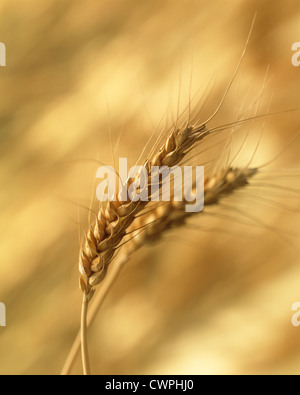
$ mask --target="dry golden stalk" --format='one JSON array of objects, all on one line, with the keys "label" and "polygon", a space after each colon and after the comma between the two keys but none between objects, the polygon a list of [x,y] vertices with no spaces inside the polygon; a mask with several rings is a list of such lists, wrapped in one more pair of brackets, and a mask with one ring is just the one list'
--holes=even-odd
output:
[{"label": "dry golden stalk", "polygon": [[[125,249],[123,249],[122,254],[117,257],[102,285],[98,291],[89,310],[89,313],[87,317],[83,317],[82,320],[86,325],[85,329],[90,326],[93,322],[99,309],[104,301],[107,295],[111,289],[123,267],[128,261],[129,257],[126,253]],[[86,334],[82,334],[80,329],[74,341],[67,358],[61,371],[61,375],[68,375],[71,371],[74,363],[79,353],[80,349],[81,341],[82,337],[86,338]]]},{"label": "dry golden stalk", "polygon": [[[150,203],[142,201],[128,201],[129,190],[132,182],[138,182],[141,175],[137,175],[135,180],[130,179],[122,186],[116,201],[101,205],[94,224],[87,233],[84,246],[80,252],[79,264],[80,278],[80,287],[83,292],[82,325],[82,355],[84,372],[89,374],[89,366],[86,334],[87,324],[87,312],[89,303],[95,292],[95,287],[105,279],[109,265],[113,259],[116,252],[137,217],[146,207]],[[195,147],[196,143],[217,130],[208,130],[206,126],[215,116],[222,106],[229,90],[234,80],[246,51],[255,20],[255,16],[241,57],[233,76],[218,107],[209,119],[204,123],[192,126],[189,119],[185,126],[178,129],[176,125],[173,131],[169,133],[162,147],[145,161],[144,166],[148,175],[147,190],[149,198],[151,195],[152,167],[158,167],[165,166],[169,168],[180,164],[187,154]],[[219,177],[211,178],[205,182],[206,191],[205,204],[215,204],[219,198],[246,184],[249,177],[255,174],[254,170],[237,171],[232,169],[224,173]],[[163,206],[162,212],[156,211],[158,229],[151,223],[152,230],[148,228],[148,236],[150,231],[160,234],[169,227],[185,220],[188,215],[183,212],[183,205],[173,202]],[[137,238],[132,244],[132,250],[138,248]],[[223,129],[227,129],[230,125],[224,125]],[[127,192],[124,200],[123,192]]]},{"label": "dry golden stalk", "polygon": [[[113,202],[109,201],[106,205],[101,204],[94,226],[90,228],[86,236],[85,244],[80,253],[79,261],[80,281],[80,287],[83,293],[81,328],[82,358],[84,374],[90,374],[88,355],[87,338],[87,319],[88,305],[94,295],[96,286],[103,281],[106,276],[108,268],[114,256],[116,249],[127,233],[128,229],[133,222],[137,214],[147,206],[148,202],[138,201],[128,201],[129,189],[133,181],[128,178],[119,193],[117,200]],[[164,145],[144,163],[148,176],[147,188],[148,196],[151,196],[151,189],[152,167],[156,167],[165,166],[172,167],[179,164],[195,143],[203,139],[209,132],[204,124],[200,126],[190,126],[188,123],[187,126],[173,130],[168,136]],[[135,181],[139,181],[140,175],[137,175]],[[126,193],[126,200],[124,200],[124,190]]]}]

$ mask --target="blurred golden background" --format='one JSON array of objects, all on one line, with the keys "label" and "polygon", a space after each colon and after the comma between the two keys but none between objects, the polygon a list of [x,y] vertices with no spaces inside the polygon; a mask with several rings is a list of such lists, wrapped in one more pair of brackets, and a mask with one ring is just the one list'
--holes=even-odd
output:
[{"label": "blurred golden background", "polygon": [[[109,123],[115,148],[122,130],[117,156],[126,156],[134,163],[153,129],[168,108],[177,104],[179,79],[182,86],[183,107],[187,103],[190,79],[192,74],[192,93],[204,93],[208,87],[212,92],[201,116],[206,119],[217,105],[231,77],[243,50],[255,11],[257,18],[251,40],[235,84],[217,122],[231,122],[255,98],[262,86],[267,68],[270,66],[263,102],[265,111],[272,97],[271,112],[300,108],[300,69],[291,65],[292,44],[300,40],[299,0],[263,0],[199,1],[75,0],[2,0],[0,6],[0,41],[6,44],[8,66],[0,68],[0,178],[1,182],[0,299],[7,307],[7,328],[0,328],[0,374],[59,374],[79,326],[81,295],[78,286],[78,203],[88,206],[92,196],[97,160],[112,165]],[[244,226],[245,238],[238,234],[241,227],[218,216],[205,222],[204,231],[194,231],[174,232],[158,245],[145,248],[136,254],[119,277],[89,333],[91,360],[94,373],[107,374],[298,374],[300,370],[300,329],[291,326],[292,304],[300,300],[300,263],[297,237],[290,244],[284,241],[285,230],[297,231],[299,223],[297,213],[268,206],[260,206],[259,216],[280,229],[279,235],[261,226]],[[258,155],[262,163],[274,157],[299,129],[299,111],[268,118]],[[299,139],[274,163],[273,167],[299,167]],[[80,223],[87,224],[87,210],[80,208]],[[82,373],[79,358],[72,373]],[[298,179],[295,172],[289,182],[295,185]],[[219,227],[223,232],[207,231]]]}]

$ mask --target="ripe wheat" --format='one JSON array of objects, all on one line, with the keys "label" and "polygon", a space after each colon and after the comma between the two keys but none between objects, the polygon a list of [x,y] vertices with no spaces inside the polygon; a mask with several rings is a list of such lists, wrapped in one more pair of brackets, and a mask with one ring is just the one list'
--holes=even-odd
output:
[{"label": "ripe wheat", "polygon": [[[106,275],[109,265],[113,258],[118,245],[119,245],[126,234],[128,229],[138,214],[147,207],[148,202],[136,201],[123,201],[119,200],[122,193],[120,190],[117,202],[107,202],[106,207],[101,205],[94,224],[89,230],[87,234],[85,244],[80,253],[79,265],[80,275],[80,286],[85,295],[86,302],[90,301],[94,293],[94,287],[103,281]],[[165,144],[143,164],[148,173],[149,196],[151,193],[150,187],[152,174],[150,169],[155,166],[165,166],[172,167],[179,164],[196,143],[202,140],[211,133],[204,125],[194,127],[189,125],[171,132],[167,138]],[[132,180],[127,180],[123,187],[128,190],[131,184]]]},{"label": "ripe wheat", "polygon": [[[144,213],[137,217],[129,228],[128,233],[133,235],[130,240],[127,253],[130,254],[134,252],[145,244],[160,239],[164,233],[170,229],[184,225],[189,217],[196,215],[198,213],[187,213],[185,210],[186,201],[175,201],[173,197],[170,202],[165,202],[162,204],[154,205],[153,209],[149,209]],[[218,203],[223,198],[248,185],[250,179],[256,175],[259,169],[254,168],[246,168],[242,169],[236,168],[231,168],[222,170],[213,176],[205,178],[204,184],[205,196],[204,200],[205,206],[210,206]]]}]

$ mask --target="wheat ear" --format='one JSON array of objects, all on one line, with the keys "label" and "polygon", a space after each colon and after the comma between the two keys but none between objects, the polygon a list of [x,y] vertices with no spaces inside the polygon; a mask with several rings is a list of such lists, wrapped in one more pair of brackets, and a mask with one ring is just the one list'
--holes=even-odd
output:
[{"label": "wheat ear", "polygon": [[[187,201],[176,201],[173,196],[170,202],[166,202],[158,205],[148,212],[137,217],[129,229],[129,233],[132,233],[127,254],[131,254],[141,247],[146,243],[150,243],[158,240],[163,236],[165,232],[173,228],[177,228],[185,224],[189,217],[199,214],[205,213],[205,209],[199,213],[187,213],[185,209]],[[205,207],[218,204],[221,199],[232,194],[238,190],[245,187],[249,184],[249,180],[257,174],[258,169],[254,168],[246,168],[242,169],[236,168],[231,168],[222,170],[214,176],[206,178],[204,184],[205,196],[204,201]]]},{"label": "wheat ear", "polygon": [[[80,277],[80,287],[84,294],[84,300],[88,302],[92,299],[94,292],[94,287],[103,281],[106,275],[109,266],[115,254],[116,249],[126,234],[128,229],[133,222],[136,216],[147,206],[148,202],[121,201],[121,197],[126,189],[126,196],[128,196],[128,190],[131,184],[132,180],[127,180],[119,194],[116,202],[107,202],[106,207],[101,205],[95,221],[94,226],[90,228],[86,236],[85,244],[80,253],[79,263]],[[149,195],[151,196],[150,188],[152,175],[151,171],[152,167],[156,167],[165,166],[172,167],[180,163],[194,145],[208,135],[209,131],[206,128],[204,124],[199,127],[187,126],[171,132],[167,138],[165,144],[152,157],[145,161],[144,165],[148,174]]]}]

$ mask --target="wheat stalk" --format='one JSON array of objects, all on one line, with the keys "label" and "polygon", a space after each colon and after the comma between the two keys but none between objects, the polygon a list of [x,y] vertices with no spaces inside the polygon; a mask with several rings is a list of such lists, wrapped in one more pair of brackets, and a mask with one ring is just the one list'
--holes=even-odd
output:
[{"label": "wheat stalk", "polygon": [[[124,189],[128,198],[129,190],[132,180],[128,179],[122,187],[123,188],[119,193],[115,202],[109,201],[106,205],[100,204],[100,208],[93,226],[91,226],[86,236],[85,244],[80,253],[79,260],[80,282],[80,287],[83,293],[81,328],[82,334],[82,348],[83,366],[84,374],[89,374],[88,351],[86,333],[87,324],[86,322],[88,306],[95,292],[95,287],[103,281],[106,276],[109,265],[113,259],[118,246],[126,235],[129,228],[138,214],[149,204],[149,202],[137,201],[124,201],[120,198],[124,195]],[[148,196],[151,196],[151,190],[152,168],[155,167],[165,166],[172,167],[179,164],[196,143],[204,139],[209,133],[204,124],[200,126],[191,126],[187,126],[174,130],[169,134],[164,145],[146,161],[143,166],[147,170],[148,178]],[[139,181],[140,174],[137,174],[135,182]]]},{"label": "wheat stalk", "polygon": [[[96,286],[105,279],[110,264],[119,250],[124,244],[128,244],[122,261],[127,260],[129,256],[146,242],[157,239],[166,231],[172,227],[177,227],[185,223],[192,214],[185,212],[186,201],[177,202],[174,198],[167,202],[156,206],[147,201],[128,202],[119,199],[115,202],[107,202],[106,206],[101,204],[94,224],[88,231],[84,247],[80,252],[79,266],[80,274],[80,285],[83,295],[81,330],[82,334],[81,338],[83,365],[84,374],[90,374],[86,336],[87,330],[87,314],[88,306],[94,295]],[[180,164],[197,143],[217,132],[226,130],[231,124],[207,130],[206,124],[198,126],[188,126],[177,129],[169,134],[164,145],[145,162],[144,166],[148,173],[148,195],[151,196],[152,167],[166,166],[171,167]],[[205,179],[204,184],[205,197],[204,202],[205,206],[216,204],[224,197],[229,195],[238,189],[246,186],[250,178],[257,173],[259,169],[246,167],[242,169],[229,167]],[[131,183],[139,181],[139,174],[133,182],[130,178],[123,186],[127,193]],[[254,118],[248,118],[233,123],[238,125]],[[69,366],[63,370],[69,371]],[[118,197],[122,195],[121,191]]]},{"label": "wheat stalk", "polygon": [[[121,257],[116,263],[112,275],[109,279],[108,283],[104,282],[104,288],[95,301],[92,311],[90,315],[88,325],[92,322],[109,289],[117,277],[121,269],[128,260],[131,255],[146,243],[150,243],[159,239],[171,228],[183,226],[190,216],[196,215],[196,213],[187,213],[185,210],[186,201],[177,202],[173,196],[169,202],[165,202],[158,204],[153,204],[146,210],[135,217],[131,223],[127,228],[127,234],[130,235],[130,239],[126,241],[122,251]],[[247,186],[250,179],[258,173],[258,169],[246,167],[242,169],[236,168],[228,168],[220,171],[214,175],[207,177],[204,182],[205,196],[205,206],[217,205],[221,199],[232,194],[239,189]],[[88,360],[86,336],[87,324],[87,308],[90,298],[86,298],[86,294],[84,294],[83,313],[83,325],[81,333],[77,336],[63,370],[62,374],[68,374],[79,350],[81,342],[82,348],[83,364],[85,375],[90,372]]]},{"label": "wheat stalk", "polygon": [[[138,240],[149,237],[150,232],[160,234],[172,226],[177,226],[190,216],[183,209],[187,202],[178,202],[174,199],[168,204],[161,205],[155,210],[148,201],[124,201],[120,197],[124,196],[124,189],[128,197],[130,185],[134,182],[139,183],[140,174],[137,174],[135,180],[129,179],[123,184],[116,201],[111,201],[101,204],[94,223],[87,233],[84,247],[81,249],[79,258],[80,286],[83,293],[81,329],[82,334],[81,339],[84,374],[89,374],[88,352],[86,335],[87,331],[87,314],[88,306],[94,295],[96,286],[104,280],[107,274],[108,268],[120,247],[129,242],[123,240],[129,235],[134,235],[130,238],[136,241],[130,244],[132,252],[138,248]],[[206,127],[206,123],[199,125],[190,125],[188,121],[183,127],[172,130],[167,136],[165,142],[158,151],[151,154],[149,159],[145,161],[143,166],[146,170],[148,175],[148,183],[146,187],[149,198],[152,194],[152,177],[156,177],[151,170],[161,166],[172,167],[182,164],[184,158],[196,147],[197,143],[204,141],[207,137],[226,130],[232,126],[238,126],[255,118],[266,117],[265,115],[245,118],[232,123],[209,129]],[[249,178],[256,173],[257,169],[234,169],[230,168],[205,179],[205,206],[217,203],[222,197],[247,184]],[[142,232],[144,228],[148,228],[152,218],[153,223],[148,232]],[[148,216],[144,212],[150,206],[150,213]],[[159,181],[159,188],[163,185]]]},{"label": "wheat stalk", "polygon": [[[160,215],[151,225],[150,230],[147,223],[148,231],[138,240],[136,231],[131,229],[134,222],[142,211],[146,208],[149,202],[139,201],[135,202],[127,200],[129,189],[132,182],[138,182],[140,177],[139,173],[135,180],[129,179],[125,181],[120,190],[116,201],[110,201],[105,205],[101,204],[94,223],[87,232],[84,246],[80,251],[79,257],[80,287],[83,293],[81,327],[82,358],[84,374],[89,374],[90,370],[88,358],[87,335],[87,320],[88,306],[95,293],[95,287],[103,281],[107,274],[108,268],[125,236],[133,232],[133,237],[132,250],[137,249],[142,242],[143,238],[147,238],[151,229],[159,234],[186,218],[182,211],[182,205],[173,201],[151,212],[150,216]],[[206,126],[215,116],[222,106],[238,71],[245,54],[256,18],[256,15],[253,20],[245,46],[233,76],[216,110],[206,122],[192,125],[189,114],[188,121],[182,126],[177,129],[177,122],[174,128],[167,136],[162,146],[157,151],[153,150],[143,165],[148,175],[148,197],[151,196],[152,175],[152,168],[164,166],[171,168],[179,164],[197,144],[208,136],[221,130],[227,129],[234,124],[221,126],[223,127],[208,130]],[[256,171],[247,169],[243,171],[230,169],[205,181],[205,204],[214,204],[225,194],[245,185],[249,177],[254,175]],[[147,216],[140,216],[139,222],[147,220]],[[234,123],[236,125],[249,120],[245,119]],[[124,191],[127,197],[124,201]],[[145,224],[141,224],[142,228],[145,228]]]},{"label": "wheat stalk", "polygon": [[[123,201],[124,192],[128,197],[128,190],[133,180],[125,180],[122,189],[117,197],[117,201],[108,203],[105,208],[101,205],[95,221],[94,226],[90,228],[86,236],[86,241],[84,246],[81,250],[79,259],[80,283],[80,287],[84,294],[84,302],[88,303],[92,298],[95,292],[94,287],[103,281],[105,277],[109,266],[114,256],[116,249],[126,234],[126,232],[138,214],[147,206],[148,202],[143,202]],[[190,103],[189,108],[188,120],[181,127],[177,128],[177,121],[174,128],[167,136],[160,149],[155,152],[155,147],[154,147],[143,165],[147,171],[148,177],[148,196],[152,196],[150,188],[152,175],[152,167],[158,167],[163,166],[172,167],[178,165],[197,144],[208,136],[230,127],[236,125],[249,121],[253,118],[239,120],[239,121],[209,130],[206,126],[217,114],[222,106],[233,83],[246,52],[256,18],[255,13],[251,26],[242,54],[231,79],[219,104],[214,112],[205,122],[192,124],[191,120]]]}]

